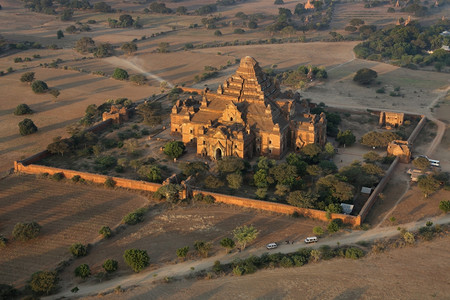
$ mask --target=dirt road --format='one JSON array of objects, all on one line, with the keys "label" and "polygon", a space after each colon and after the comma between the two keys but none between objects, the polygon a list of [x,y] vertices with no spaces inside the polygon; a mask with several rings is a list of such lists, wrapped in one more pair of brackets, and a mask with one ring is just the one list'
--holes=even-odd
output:
[{"label": "dirt road", "polygon": [[[264,248],[256,248],[237,253],[227,254],[223,253],[203,260],[189,261],[183,263],[172,265],[168,265],[150,272],[145,272],[126,277],[114,279],[94,285],[90,284],[82,284],[78,285],[79,290],[76,295],[69,291],[62,292],[42,299],[59,299],[63,297],[80,297],[94,295],[111,290],[120,285],[123,288],[134,286],[146,285],[154,281],[167,277],[182,276],[187,275],[193,271],[205,270],[211,267],[216,260],[226,263],[232,262],[235,258],[246,258],[252,255],[260,255],[269,251]],[[373,241],[379,239],[389,238],[398,235],[397,225],[390,227],[378,228],[367,231],[351,231],[334,235],[328,238],[321,239],[318,243],[307,247],[317,248],[323,245],[335,246],[339,241],[339,245],[347,245],[354,244],[359,241]],[[302,241],[296,241],[296,243],[287,245],[280,245],[276,251],[283,253],[289,253],[305,247]],[[446,224],[450,222],[450,214],[430,219],[435,224]],[[400,225],[408,230],[416,230],[420,227],[425,226],[424,221]]]},{"label": "dirt road", "polygon": [[438,95],[428,107],[430,111],[427,115],[427,117],[437,125],[437,132],[435,137],[433,141],[430,145],[426,153],[427,156],[431,156],[441,142],[445,132],[446,128],[446,124],[443,122],[434,117],[432,113],[431,114],[431,109],[436,105],[441,98],[445,97],[445,96],[450,88],[450,87],[447,87],[447,88],[438,94]]}]

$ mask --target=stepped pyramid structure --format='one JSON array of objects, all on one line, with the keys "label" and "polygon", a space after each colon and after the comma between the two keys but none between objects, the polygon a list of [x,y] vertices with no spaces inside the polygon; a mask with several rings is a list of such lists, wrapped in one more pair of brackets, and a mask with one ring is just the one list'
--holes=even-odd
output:
[{"label": "stepped pyramid structure", "polygon": [[235,74],[228,78],[218,89],[216,93],[206,90],[202,93],[201,98],[191,97],[185,100],[178,100],[172,109],[171,118],[171,134],[181,135],[183,143],[197,146],[197,155],[218,159],[224,156],[235,156],[243,158],[250,158],[256,155],[263,155],[275,158],[280,158],[290,149],[299,150],[307,144],[316,143],[323,146],[326,141],[326,119],[325,114],[317,115],[311,114],[308,101],[301,101],[298,93],[289,97],[281,93],[279,85],[264,73],[255,59],[248,56],[241,60],[240,65]]}]

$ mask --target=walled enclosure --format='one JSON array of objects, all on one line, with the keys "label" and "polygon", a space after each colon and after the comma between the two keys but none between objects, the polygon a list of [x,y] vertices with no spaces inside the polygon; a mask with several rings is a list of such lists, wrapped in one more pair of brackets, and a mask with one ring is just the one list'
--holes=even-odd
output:
[{"label": "walled enclosure", "polygon": [[[155,192],[163,185],[160,184],[103,175],[51,167],[44,166],[36,164],[40,160],[51,155],[46,149],[21,161],[14,161],[14,168],[15,172],[30,174],[38,174],[47,173],[51,175],[59,172],[63,173],[65,177],[69,179],[76,175],[84,179],[100,184],[104,184],[107,178],[111,178],[116,182],[116,186],[129,189]],[[291,215],[296,212],[304,216],[324,221],[328,221],[325,211],[310,209],[300,208],[288,205],[238,197],[198,190],[193,190],[192,195],[200,193],[213,196],[217,202],[251,208],[258,209]],[[384,189],[397,165],[400,162],[398,156],[391,165],[383,178],[377,186],[361,210],[358,216],[354,216],[342,214],[331,214],[331,219],[341,219],[344,223],[356,226],[360,226],[378,198],[379,193]],[[425,124],[426,120],[426,116],[421,116],[422,118],[407,140],[411,145]],[[108,119],[86,130],[92,132],[99,132],[110,126],[113,122],[113,119]],[[182,194],[187,195],[188,191],[184,190]]]}]

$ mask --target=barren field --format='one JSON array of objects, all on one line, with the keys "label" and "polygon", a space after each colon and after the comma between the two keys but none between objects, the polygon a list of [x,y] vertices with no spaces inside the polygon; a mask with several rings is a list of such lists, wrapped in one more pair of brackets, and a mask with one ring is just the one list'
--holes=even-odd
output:
[{"label": "barren field", "polygon": [[[144,197],[129,192],[108,190],[103,188],[89,185],[55,182],[48,179],[39,179],[33,176],[13,175],[0,180],[0,234],[9,239],[8,247],[1,249],[0,262],[0,282],[14,285],[19,287],[36,271],[54,269],[59,262],[70,259],[69,246],[78,242],[85,244],[94,242],[99,235],[98,231],[103,226],[114,227],[121,222],[122,217],[134,210],[147,204],[148,200]],[[11,233],[16,222],[30,222],[35,221],[42,226],[41,234],[37,239],[26,242],[13,241]]]},{"label": "barren field", "polygon": [[[183,280],[170,283],[161,283],[136,287],[123,293],[113,293],[106,295],[107,299],[222,299],[226,298],[241,299],[392,299],[449,299],[450,279],[447,268],[450,257],[448,250],[450,246],[450,237],[448,236],[429,242],[424,242],[415,247],[408,247],[366,257],[359,260],[334,259],[329,261],[322,261],[316,264],[308,264],[300,268],[264,270],[253,274],[240,277],[228,276],[211,280]],[[98,299],[97,295],[87,299]]]},{"label": "barren field", "polygon": [[[287,216],[223,205],[207,205],[197,204],[193,206],[182,207],[166,210],[150,211],[142,224],[128,227],[115,237],[101,242],[98,246],[94,247],[88,256],[76,260],[70,267],[66,268],[62,275],[63,281],[63,288],[69,289],[80,280],[74,279],[73,271],[79,264],[88,263],[93,273],[102,272],[101,264],[107,259],[111,258],[119,261],[119,268],[117,275],[130,275],[134,273],[123,262],[122,254],[126,249],[135,248],[147,250],[151,261],[150,270],[155,269],[164,265],[177,263],[176,249],[186,246],[190,247],[188,259],[200,259],[193,246],[194,241],[201,240],[207,242],[212,242],[213,246],[210,256],[225,251],[218,242],[223,238],[232,236],[231,232],[235,227],[245,225],[254,225],[260,232],[256,241],[246,248],[251,249],[263,248],[267,243],[274,242],[282,243],[287,240],[299,242],[312,233],[312,227],[319,225],[325,226],[323,222],[302,218],[294,218]],[[93,277],[90,282],[96,282]]]}]

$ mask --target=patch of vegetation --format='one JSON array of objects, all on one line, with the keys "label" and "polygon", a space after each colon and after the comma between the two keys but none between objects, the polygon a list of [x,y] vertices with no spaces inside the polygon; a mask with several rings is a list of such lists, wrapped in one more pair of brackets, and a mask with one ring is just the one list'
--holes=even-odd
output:
[{"label": "patch of vegetation", "polygon": [[138,273],[150,264],[150,259],[147,253],[147,251],[138,249],[129,249],[124,252],[124,253],[123,257],[126,264],[130,266],[133,270],[134,272]]},{"label": "patch of vegetation", "polygon": [[123,223],[130,225],[134,225],[139,223],[143,221],[144,217],[145,214],[147,210],[145,208],[141,208],[132,212],[125,216],[122,220]]},{"label": "patch of vegetation", "polygon": [[87,246],[84,245],[80,243],[75,243],[71,245],[69,249],[70,253],[75,257],[82,257],[87,255],[88,251]]},{"label": "patch of vegetation", "polygon": [[33,112],[30,107],[26,104],[19,104],[16,108],[14,112],[14,115],[21,115],[28,114],[32,114]]},{"label": "patch of vegetation", "polygon": [[90,270],[89,265],[85,264],[82,264],[78,266],[74,271],[75,276],[84,279],[90,276],[91,275],[91,271]]},{"label": "patch of vegetation", "polygon": [[31,276],[31,281],[30,279],[29,285],[32,291],[39,295],[49,295],[54,292],[57,288],[57,285],[59,281],[59,278],[56,272],[44,271],[38,271]]},{"label": "patch of vegetation", "polygon": [[110,227],[108,226],[102,226],[100,230],[99,229],[99,234],[100,234],[106,239],[110,238],[113,234],[113,233]]},{"label": "patch of vegetation", "polygon": [[24,223],[20,222],[15,225],[12,233],[14,240],[27,241],[38,237],[42,227],[36,222]]}]

